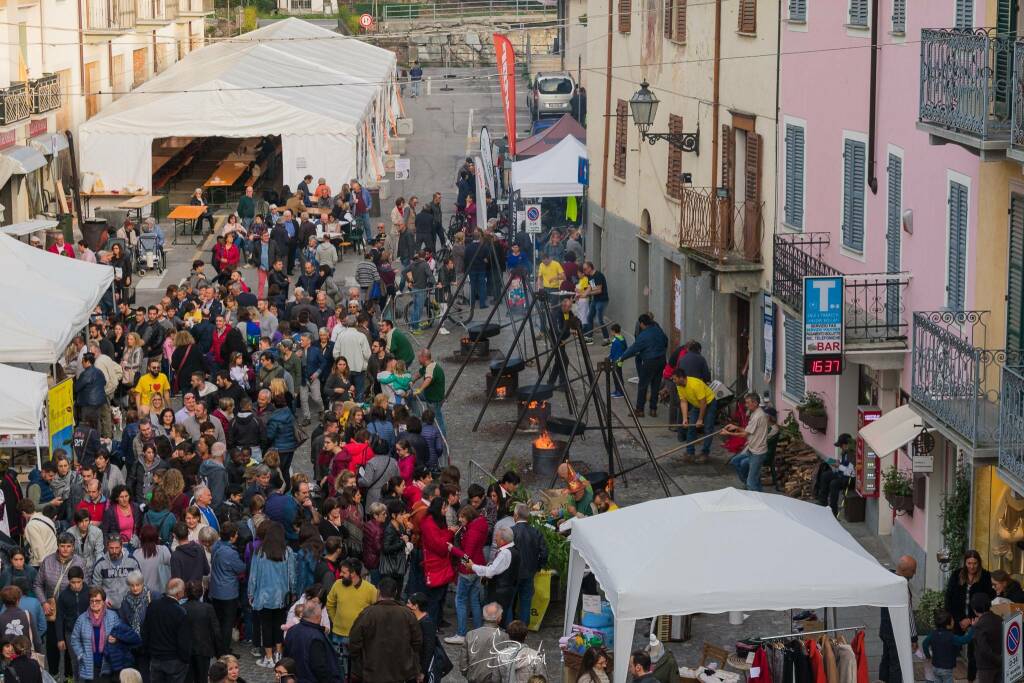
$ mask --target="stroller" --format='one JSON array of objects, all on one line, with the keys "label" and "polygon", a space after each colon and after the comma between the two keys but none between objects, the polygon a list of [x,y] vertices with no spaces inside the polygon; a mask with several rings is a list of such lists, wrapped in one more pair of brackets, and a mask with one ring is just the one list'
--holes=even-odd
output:
[{"label": "stroller", "polygon": [[157,236],[151,233],[142,233],[139,237],[136,253],[136,270],[140,277],[144,276],[148,269],[156,269],[158,275],[162,275],[164,270],[164,256],[162,247],[159,246]]}]

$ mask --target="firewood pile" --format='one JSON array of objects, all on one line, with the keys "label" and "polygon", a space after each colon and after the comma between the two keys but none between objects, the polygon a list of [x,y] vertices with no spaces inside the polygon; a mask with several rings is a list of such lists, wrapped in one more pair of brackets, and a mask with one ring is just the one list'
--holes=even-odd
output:
[{"label": "firewood pile", "polygon": [[[806,444],[799,435],[792,435],[784,431],[777,448],[774,462],[778,487],[785,495],[800,499],[809,500],[814,497],[814,478],[821,460],[813,449]],[[767,467],[762,470],[763,483],[768,488],[771,484],[771,475]]]}]

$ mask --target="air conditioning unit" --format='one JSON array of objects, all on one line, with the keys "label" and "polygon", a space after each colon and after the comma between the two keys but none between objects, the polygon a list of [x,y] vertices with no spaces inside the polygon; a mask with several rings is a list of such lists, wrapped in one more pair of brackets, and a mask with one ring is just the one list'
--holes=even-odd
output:
[{"label": "air conditioning unit", "polygon": [[398,118],[396,125],[398,134],[402,136],[411,136],[413,133],[413,119],[406,117],[404,118]]}]

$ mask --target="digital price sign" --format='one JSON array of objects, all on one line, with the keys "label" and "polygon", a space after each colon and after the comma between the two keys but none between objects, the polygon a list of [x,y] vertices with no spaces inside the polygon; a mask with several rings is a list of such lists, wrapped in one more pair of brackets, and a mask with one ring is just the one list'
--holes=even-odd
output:
[{"label": "digital price sign", "polygon": [[844,276],[814,277],[804,277],[803,306],[803,368],[805,376],[819,376],[838,375],[842,373],[842,365],[844,334]]},{"label": "digital price sign", "polygon": [[838,375],[842,373],[842,354],[828,355],[804,355],[804,375],[809,376],[823,376]]}]

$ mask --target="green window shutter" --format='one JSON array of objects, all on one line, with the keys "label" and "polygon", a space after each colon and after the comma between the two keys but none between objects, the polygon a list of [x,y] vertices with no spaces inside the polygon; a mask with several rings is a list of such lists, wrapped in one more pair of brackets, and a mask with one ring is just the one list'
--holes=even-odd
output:
[{"label": "green window shutter", "polygon": [[1024,351],[1024,194],[1011,193],[1009,224],[1008,286],[1007,297],[1007,338],[1006,345],[1007,351]]},{"label": "green window shutter", "polygon": [[906,33],[906,0],[893,0],[892,27],[892,33]]},{"label": "green window shutter", "polygon": [[803,230],[805,156],[805,132],[803,127],[787,124],[785,135],[785,201],[784,214],[786,223],[791,227]]},{"label": "green window shutter", "polygon": [[[888,159],[886,254],[886,269],[888,273],[900,273],[902,212],[902,159],[894,154],[889,154]],[[886,324],[891,327],[898,326],[900,319],[900,288],[898,283],[888,282],[886,289]]]},{"label": "green window shutter", "polygon": [[806,0],[789,0],[789,19],[792,21],[806,21]]},{"label": "green window shutter", "polygon": [[956,29],[968,29],[973,28],[974,20],[974,0],[955,0],[955,7],[954,24]]},{"label": "green window shutter", "polygon": [[949,211],[948,257],[947,266],[947,307],[953,310],[963,311],[965,305],[967,236],[969,208],[969,194],[966,185],[951,180],[949,187],[948,207]]},{"label": "green window shutter", "polygon": [[869,11],[869,0],[849,0],[849,24],[858,27],[862,26],[866,27],[868,25]]},{"label": "green window shutter", "polygon": [[785,368],[784,379],[785,393],[792,398],[803,399],[806,393],[805,384],[805,378],[803,372],[803,333],[801,321],[788,318],[784,320],[785,350]]},{"label": "green window shutter", "polygon": [[862,253],[864,245],[865,172],[866,146],[864,142],[847,138],[844,143],[843,210],[843,219],[842,230],[843,246]]}]

